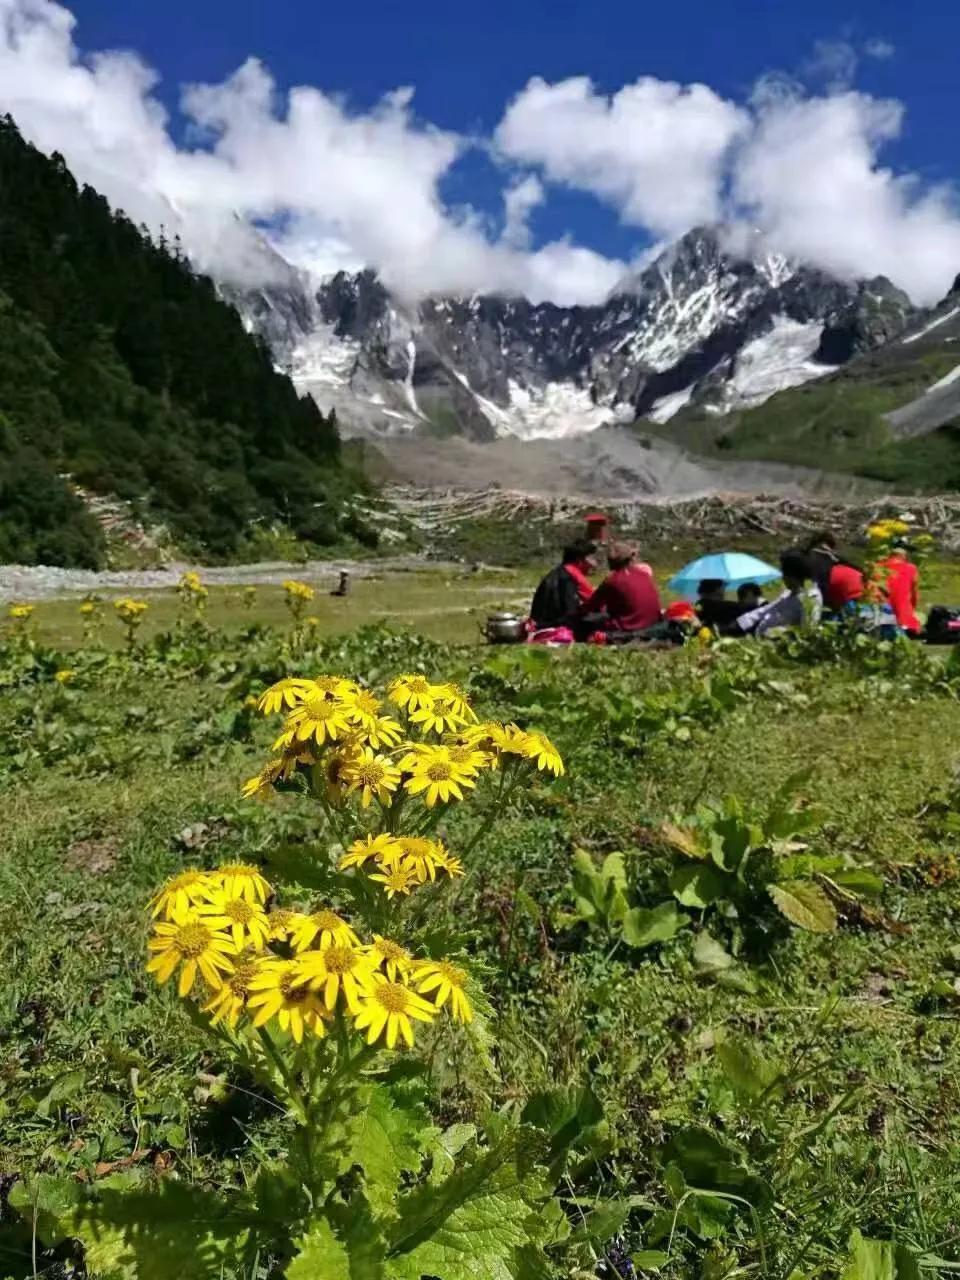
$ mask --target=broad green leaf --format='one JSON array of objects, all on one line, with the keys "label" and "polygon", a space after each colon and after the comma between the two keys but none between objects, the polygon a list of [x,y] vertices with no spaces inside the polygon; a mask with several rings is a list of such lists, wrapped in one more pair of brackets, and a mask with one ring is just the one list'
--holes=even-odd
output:
[{"label": "broad green leaf", "polygon": [[759,1209],[768,1207],[773,1202],[773,1194],[768,1182],[747,1170],[737,1149],[723,1142],[708,1130],[698,1126],[689,1126],[679,1129],[663,1150],[663,1160],[676,1165],[690,1188],[709,1193],[717,1193],[736,1197]]},{"label": "broad green leaf", "polygon": [[78,1183],[68,1178],[42,1174],[28,1180],[21,1180],[14,1183],[9,1192],[8,1200],[9,1206],[31,1226],[35,1221],[37,1237],[46,1245],[52,1246],[71,1236],[73,1221],[78,1207],[83,1197],[82,1189]]},{"label": "broad green leaf", "polygon": [[391,1230],[388,1271],[393,1280],[421,1280],[425,1276],[459,1280],[513,1280],[515,1255],[528,1241],[527,1221],[534,1203],[524,1172],[524,1132],[512,1131],[492,1149],[479,1155],[437,1187],[423,1185],[397,1201],[398,1218]]},{"label": "broad green leaf", "polygon": [[294,1242],[297,1253],[284,1272],[286,1280],[385,1280],[386,1243],[368,1205],[362,1196],[353,1196],[347,1204],[336,1204],[326,1215],[311,1222],[306,1232]]},{"label": "broad green leaf", "polygon": [[600,1204],[575,1228],[569,1239],[569,1244],[586,1243],[604,1244],[621,1231],[629,1216],[632,1207],[626,1201],[607,1201]]},{"label": "broad green leaf", "polygon": [[664,902],[653,908],[633,908],[625,913],[622,920],[622,932],[624,941],[631,947],[641,948],[671,939],[689,923],[688,919],[679,913],[674,902]]},{"label": "broad green leaf", "polygon": [[670,876],[670,888],[679,902],[686,907],[705,909],[723,894],[725,887],[723,874],[714,867],[707,865],[684,865],[676,868]]},{"label": "broad green leaf", "polygon": [[794,880],[770,885],[767,891],[781,913],[796,926],[815,933],[828,933],[837,930],[837,919],[835,907],[821,887],[810,881]]},{"label": "broad green leaf", "polygon": [[865,1239],[859,1230],[855,1229],[852,1233],[849,1242],[849,1260],[842,1274],[842,1280],[896,1280],[895,1247],[894,1242]]},{"label": "broad green leaf", "polygon": [[578,1087],[563,1087],[534,1094],[524,1107],[521,1117],[523,1123],[545,1132],[549,1138],[549,1160],[552,1165],[568,1152],[590,1138],[603,1119],[603,1110],[593,1091],[588,1086]]},{"label": "broad green leaf", "polygon": [[436,1137],[428,1152],[432,1160],[432,1164],[429,1177],[430,1182],[435,1184],[441,1181],[453,1171],[456,1157],[468,1143],[477,1137],[476,1125],[460,1123],[450,1126]]},{"label": "broad green leaf", "polygon": [[657,1271],[669,1261],[670,1254],[657,1250],[642,1250],[631,1255],[631,1260],[635,1268],[639,1271]]},{"label": "broad green leaf", "polygon": [[346,1246],[337,1239],[328,1221],[324,1218],[311,1224],[307,1232],[294,1241],[295,1255],[285,1270],[286,1280],[341,1280],[354,1280],[351,1270],[350,1259]]},{"label": "broad green leaf", "polygon": [[605,857],[600,870],[601,877],[606,881],[611,882],[620,890],[625,891],[627,887],[627,879],[624,855],[620,852],[612,852]]},{"label": "broad green leaf", "polygon": [[70,1071],[61,1075],[55,1080],[36,1106],[36,1115],[45,1118],[49,1117],[51,1109],[55,1109],[58,1104],[67,1100],[76,1095],[84,1086],[86,1077],[82,1071]]},{"label": "broad green leaf", "polygon": [[361,1092],[361,1109],[346,1123],[344,1148],[340,1163],[341,1174],[358,1164],[364,1170],[366,1194],[374,1212],[389,1213],[396,1200],[400,1175],[417,1171],[422,1163],[425,1142],[430,1136],[429,1117],[421,1102],[419,1093],[397,1084],[373,1084]]},{"label": "broad green leaf", "polygon": [[69,1237],[79,1238],[83,1246],[90,1275],[135,1277],[139,1280],[168,1280],[171,1274],[182,1280],[220,1280],[223,1274],[243,1269],[247,1261],[252,1225],[257,1221],[253,1205],[239,1192],[228,1197],[167,1178],[158,1184],[142,1183],[138,1174],[125,1174],[103,1179],[90,1188],[78,1188],[71,1207],[69,1195],[51,1182],[13,1187],[11,1203],[18,1197],[17,1212],[32,1213],[36,1194],[38,1233],[45,1243]]},{"label": "broad green leaf", "polygon": [[737,1091],[751,1098],[756,1098],[768,1092],[782,1073],[779,1065],[766,1059],[752,1044],[745,1040],[725,1035],[717,1044],[716,1051],[725,1075]]},{"label": "broad green leaf", "polygon": [[702,845],[695,829],[688,827],[681,827],[675,824],[667,822],[662,825],[660,832],[666,843],[675,851],[697,861],[703,861],[707,856],[707,851]]},{"label": "broad green leaf", "polygon": [[731,815],[717,822],[713,833],[720,843],[712,842],[711,853],[714,862],[724,871],[735,873],[748,850],[756,843],[753,837],[759,833],[739,816]]},{"label": "broad green leaf", "polygon": [[864,868],[848,868],[829,873],[829,878],[839,887],[857,895],[871,897],[879,896],[882,892],[884,887],[884,880],[874,872]]},{"label": "broad green leaf", "polygon": [[693,961],[699,973],[704,976],[713,976],[725,970],[731,969],[736,963],[733,956],[709,933],[704,931],[697,935],[693,950]]}]

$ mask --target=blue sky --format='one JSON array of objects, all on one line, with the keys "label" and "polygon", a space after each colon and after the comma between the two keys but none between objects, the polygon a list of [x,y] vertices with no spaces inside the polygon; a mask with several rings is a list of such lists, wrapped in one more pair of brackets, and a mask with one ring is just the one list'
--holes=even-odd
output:
[{"label": "blue sky", "polygon": [[[165,0],[159,4],[120,4],[115,0],[65,0],[76,19],[73,56],[81,63],[97,50],[131,49],[161,77],[153,92],[172,113],[169,130],[174,146],[190,149],[198,137],[178,111],[181,85],[194,82],[218,84],[254,55],[268,68],[281,92],[298,85],[312,86],[362,118],[398,85],[415,89],[409,131],[432,127],[459,137],[458,154],[436,164],[431,190],[459,222],[466,206],[480,216],[488,239],[502,226],[505,188],[532,173],[543,188],[530,207],[525,253],[566,240],[615,264],[595,271],[601,283],[651,245],[682,231],[683,212],[650,210],[625,173],[621,182],[606,182],[612,133],[597,139],[588,171],[529,119],[505,161],[489,149],[508,106],[535,75],[554,86],[584,75],[591,79],[590,109],[643,77],[686,86],[702,82],[733,111],[745,112],[758,79],[775,71],[800,78],[802,93],[834,105],[819,117],[828,147],[843,132],[834,162],[839,175],[859,163],[858,188],[850,187],[849,209],[863,223],[865,248],[859,257],[855,243],[832,254],[830,236],[844,240],[842,210],[828,209],[808,247],[800,228],[813,217],[803,185],[790,203],[768,188],[789,178],[783,171],[768,183],[755,169],[748,185],[725,157],[714,175],[719,209],[733,187],[749,196],[750,216],[794,252],[808,251],[834,270],[886,270],[903,256],[903,243],[933,229],[937,254],[960,257],[960,216],[954,226],[953,193],[935,189],[960,175],[960,142],[953,126],[960,104],[956,52],[960,45],[960,6],[943,3],[909,6],[887,0],[811,0],[794,7],[761,0],[643,4],[641,0],[518,0],[459,5],[432,0],[403,6],[378,0],[343,7],[288,0]],[[111,184],[102,138],[78,140],[33,88],[30,100],[14,94],[10,107],[42,145],[56,144],[61,130],[68,161]],[[318,210],[314,200],[301,220],[315,238],[341,232],[357,251],[389,273],[391,253],[336,211]],[[797,108],[790,122],[773,122],[762,141],[776,173],[776,149],[817,123]],[[818,41],[856,56],[856,70],[841,83],[816,65]],[[907,270],[912,288],[936,292],[938,271],[928,260]],[[856,119],[837,126],[844,94],[854,88],[861,96]],[[630,137],[645,128],[632,117],[623,127],[624,169],[630,166]],[[744,121],[721,146],[724,156],[743,145]],[[900,103],[904,114],[894,124],[872,103]],[[911,185],[876,182],[874,172],[889,167]],[[571,267],[574,292],[592,265],[585,259]],[[647,185],[671,183],[661,162],[646,178]],[[258,209],[243,212],[261,226],[276,214]],[[933,189],[938,208],[915,208]]]}]

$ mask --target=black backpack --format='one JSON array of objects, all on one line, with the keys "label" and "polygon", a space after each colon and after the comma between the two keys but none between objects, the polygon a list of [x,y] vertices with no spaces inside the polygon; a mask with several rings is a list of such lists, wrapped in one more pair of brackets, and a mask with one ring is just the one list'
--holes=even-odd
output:
[{"label": "black backpack", "polygon": [[926,638],[928,644],[960,644],[960,607],[953,607],[938,605],[931,607],[928,615],[926,627]]}]

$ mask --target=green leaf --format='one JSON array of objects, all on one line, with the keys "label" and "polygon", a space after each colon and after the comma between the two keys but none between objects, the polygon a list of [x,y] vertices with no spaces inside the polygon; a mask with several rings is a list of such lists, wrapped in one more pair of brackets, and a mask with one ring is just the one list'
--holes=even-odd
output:
[{"label": "green leaf", "polygon": [[850,1258],[842,1274],[842,1280],[896,1280],[895,1249],[893,1242],[865,1239],[859,1230],[855,1229],[852,1233],[849,1242]]},{"label": "green leaf", "polygon": [[569,1244],[587,1243],[604,1244],[620,1232],[629,1217],[631,1206],[627,1201],[607,1201],[598,1205],[574,1231],[569,1238]]},{"label": "green leaf", "polygon": [[678,912],[674,902],[664,902],[653,908],[634,908],[626,912],[622,920],[622,932],[624,941],[631,947],[641,948],[669,940],[675,936],[680,930],[688,925],[689,921]]},{"label": "green leaf", "polygon": [[513,1130],[491,1149],[479,1155],[436,1187],[425,1185],[400,1198],[397,1205],[399,1217],[391,1230],[388,1273],[392,1280],[421,1280],[425,1276],[456,1280],[513,1280],[515,1255],[528,1241],[527,1223],[538,1192],[542,1194],[545,1188],[527,1182],[524,1130]]},{"label": "green leaf", "polygon": [[882,893],[884,886],[883,878],[871,871],[864,868],[850,868],[832,872],[828,877],[839,887],[860,896],[877,897]]},{"label": "green leaf", "polygon": [[773,1202],[773,1193],[768,1183],[744,1167],[739,1151],[723,1142],[708,1130],[698,1126],[688,1126],[679,1130],[665,1146],[663,1156],[665,1161],[676,1165],[690,1188],[709,1193],[717,1193],[736,1197],[759,1209],[768,1208]]},{"label": "green leaf", "polygon": [[837,918],[834,906],[822,888],[810,881],[794,880],[770,885],[767,891],[781,913],[794,925],[814,933],[828,933],[837,930]]},{"label": "green leaf", "polygon": [[347,1204],[334,1205],[327,1216],[313,1221],[306,1232],[294,1242],[297,1253],[284,1272],[286,1280],[385,1280],[386,1243],[363,1196],[353,1196]]},{"label": "green leaf", "polygon": [[725,1075],[737,1091],[750,1098],[756,1098],[770,1091],[782,1073],[780,1065],[768,1060],[748,1041],[725,1035],[717,1044],[716,1051]]},{"label": "green leaf", "polygon": [[357,1164],[363,1169],[365,1176],[365,1192],[374,1211],[383,1214],[391,1212],[397,1196],[401,1175],[419,1170],[430,1131],[429,1116],[421,1100],[422,1095],[418,1086],[398,1084],[374,1084],[361,1091],[359,1109],[345,1125],[345,1146],[340,1162],[340,1172],[344,1173]]},{"label": "green leaf", "polygon": [[451,1126],[438,1135],[428,1152],[432,1160],[429,1181],[436,1185],[452,1172],[455,1166],[455,1159],[467,1144],[477,1138],[477,1130],[475,1125],[459,1123]]},{"label": "green leaf", "polygon": [[336,1238],[328,1221],[324,1218],[312,1224],[306,1233],[293,1241],[297,1252],[285,1271],[286,1280],[342,1280],[354,1280],[347,1248]]},{"label": "green leaf", "polygon": [[604,1118],[600,1103],[589,1086],[578,1087],[563,1087],[534,1094],[524,1107],[521,1117],[522,1123],[545,1132],[549,1139],[549,1153],[547,1158],[552,1166],[571,1150],[589,1141]]},{"label": "green leaf", "polygon": [[718,867],[727,872],[735,872],[746,854],[755,842],[754,835],[759,833],[739,816],[731,814],[715,823],[713,835],[717,838],[711,842],[711,856]]},{"label": "green leaf", "polygon": [[697,935],[693,950],[693,962],[699,974],[703,976],[714,976],[735,966],[736,962],[733,956],[709,933],[704,931]]},{"label": "green leaf", "polygon": [[77,1094],[83,1087],[86,1079],[84,1073],[79,1071],[69,1071],[59,1076],[52,1084],[46,1093],[36,1105],[36,1115],[45,1118],[49,1117],[51,1110],[56,1108],[59,1103],[66,1101]]},{"label": "green leaf", "polygon": [[631,1255],[631,1260],[638,1271],[657,1271],[668,1263],[670,1255],[665,1252],[657,1250],[642,1250]]},{"label": "green leaf", "polygon": [[73,1197],[55,1184],[58,1180],[16,1185],[11,1192],[11,1204],[16,1200],[18,1212],[32,1214],[36,1202],[38,1233],[46,1243],[73,1237],[84,1245],[87,1268],[92,1275],[135,1276],[137,1280],[169,1280],[171,1273],[183,1280],[220,1280],[223,1274],[245,1268],[256,1210],[241,1192],[227,1197],[166,1178],[157,1185],[141,1182],[139,1174],[125,1174],[103,1179],[90,1188],[78,1187]]},{"label": "green leaf", "polygon": [[725,888],[724,877],[720,871],[710,865],[683,865],[674,870],[670,878],[670,888],[679,902],[686,907],[703,909],[712,904],[715,900],[723,895]]},{"label": "green leaf", "polygon": [[695,828],[681,827],[675,824],[667,822],[662,825],[660,832],[666,843],[675,851],[697,861],[703,861],[707,856],[707,852],[703,847]]}]

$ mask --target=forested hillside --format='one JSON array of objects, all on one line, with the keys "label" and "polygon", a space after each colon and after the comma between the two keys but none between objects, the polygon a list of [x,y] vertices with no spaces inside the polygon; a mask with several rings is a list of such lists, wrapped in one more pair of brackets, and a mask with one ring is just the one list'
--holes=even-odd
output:
[{"label": "forested hillside", "polygon": [[47,157],[24,141],[11,118],[0,120],[0,560],[96,566],[103,556],[102,534],[68,483],[130,501],[149,520],[164,523],[185,550],[218,558],[238,553],[255,522],[283,521],[298,537],[323,545],[339,536],[337,509],[349,483],[341,464],[337,426],[275,370],[266,346],[246,332],[237,313],[218,298],[211,280],[193,274],[176,244],[154,243],[93,189],[77,185],[60,156]]}]

